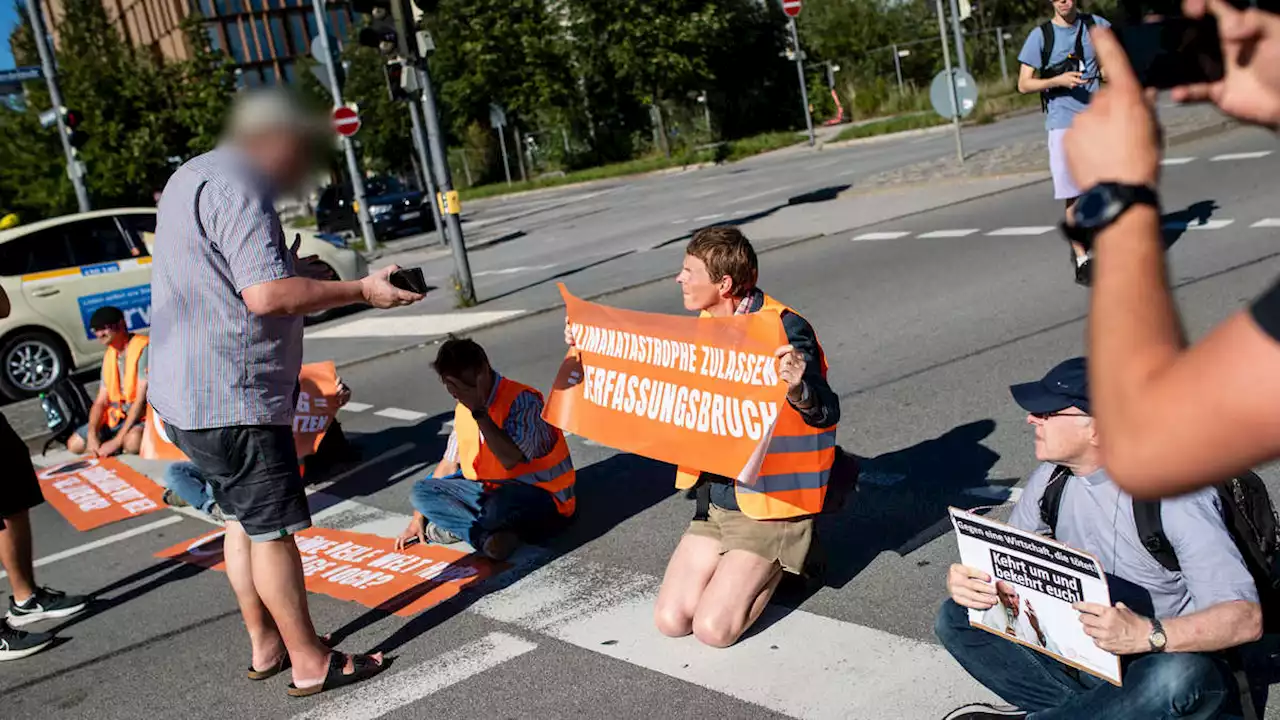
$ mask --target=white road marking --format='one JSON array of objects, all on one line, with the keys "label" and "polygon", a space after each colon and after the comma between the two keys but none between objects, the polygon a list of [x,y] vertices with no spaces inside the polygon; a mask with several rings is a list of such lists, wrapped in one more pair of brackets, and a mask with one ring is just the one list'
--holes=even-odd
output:
[{"label": "white road marking", "polygon": [[844,157],[836,157],[810,166],[811,169],[817,169],[831,166],[840,163],[844,162],[848,159]]},{"label": "white road marking", "polygon": [[438,314],[398,315],[373,315],[353,321],[322,328],[306,333],[306,337],[317,339],[334,339],[380,337],[397,337],[414,336],[427,337],[459,332],[485,324],[525,314],[525,310],[510,310]]},{"label": "white road marking", "polygon": [[944,229],[921,234],[917,237],[924,239],[943,238],[950,238],[965,237],[980,231],[977,229]]},{"label": "white road marking", "polygon": [[723,217],[726,213],[715,213],[712,214],[701,216],[694,219],[695,222],[699,222],[712,220],[717,219]]},{"label": "white road marking", "polygon": [[[158,520],[91,542],[43,557],[34,560],[33,567],[39,567],[103,547],[174,524],[182,522],[184,517],[177,515],[169,515]],[[6,572],[0,571],[0,578],[8,577]]]},{"label": "white road marking", "polygon": [[744,203],[768,196],[784,193],[795,187],[795,185],[784,185],[759,192],[736,198],[724,204],[731,205]]},{"label": "white road marking", "polygon": [[685,223],[689,221],[685,219],[680,219],[671,222],[672,225],[680,225]]},{"label": "white road marking", "polygon": [[1280,218],[1266,218],[1256,222],[1249,227],[1253,228],[1265,228],[1280,227]]},{"label": "white road marking", "polygon": [[993,230],[987,233],[988,236],[1039,236],[1054,230],[1055,226],[1020,226],[1016,227],[1009,227]]},{"label": "white road marking", "polygon": [[408,421],[417,421],[429,417],[425,413],[392,407],[388,407],[374,413],[375,415],[392,419]]},{"label": "white road marking", "polygon": [[502,632],[493,632],[478,640],[399,672],[393,670],[360,685],[354,690],[294,716],[292,720],[373,720],[489,670],[535,649],[537,645],[522,638]]},{"label": "white road marking", "polygon": [[309,489],[316,491],[321,491],[357,473],[384,461],[409,451],[416,446],[412,443],[405,443],[380,454],[319,483],[312,485]]},{"label": "white road marking", "polygon": [[715,188],[700,192],[687,196],[690,199],[697,199],[707,197],[712,195],[719,191],[719,188]]},{"label": "white road marking", "polygon": [[1271,150],[1249,152],[1231,153],[1219,155],[1210,158],[1210,162],[1217,162],[1241,160],[1256,159],[1262,158],[1272,154]]},{"label": "white road marking", "polygon": [[1172,157],[1170,158],[1166,158],[1161,161],[1161,165],[1170,166],[1187,164],[1192,162],[1197,159],[1194,157]]},{"label": "white road marking", "polygon": [[340,410],[357,413],[366,411],[372,408],[373,406],[369,404],[361,403],[352,401],[348,401]]},{"label": "white road marking", "polygon": [[1201,230],[1205,231],[1222,229],[1232,224],[1235,220],[1223,218],[1214,220],[1185,222],[1187,221],[1176,221],[1163,223],[1161,228],[1171,230]]},{"label": "white road marking", "polygon": [[900,238],[911,234],[906,231],[882,231],[880,232],[873,232],[861,234],[850,239],[855,242],[862,241],[892,240]]},{"label": "white road marking", "polygon": [[555,268],[559,264],[545,264],[534,266],[522,266],[506,268],[502,269],[481,271],[473,274],[473,277],[498,276],[522,273],[522,272],[543,270]]},{"label": "white road marking", "polygon": [[658,578],[610,566],[588,563],[566,555],[506,587],[477,600],[470,610],[483,616],[556,639],[797,718],[819,720],[941,717],[962,702],[998,701],[973,680],[940,646],[804,611],[769,606],[760,622],[763,628],[728,649],[713,649],[692,638],[670,639],[653,629],[653,606],[659,584]]}]

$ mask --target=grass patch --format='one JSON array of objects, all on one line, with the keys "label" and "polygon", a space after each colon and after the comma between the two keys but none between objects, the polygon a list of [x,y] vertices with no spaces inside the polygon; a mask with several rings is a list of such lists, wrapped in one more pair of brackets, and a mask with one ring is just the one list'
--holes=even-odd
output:
[{"label": "grass patch", "polygon": [[670,168],[681,167],[708,162],[731,162],[803,142],[805,138],[794,132],[774,132],[722,143],[716,146],[673,155],[669,158],[662,155],[653,155],[629,161],[579,170],[559,175],[539,177],[525,182],[515,182],[508,186],[504,183],[496,183],[459,190],[460,197],[464,200],[472,200],[537,189],[646,173]]},{"label": "grass patch", "polygon": [[835,138],[836,142],[900,132],[931,127],[948,123],[950,121],[932,112],[902,116],[875,121],[847,128]]},{"label": "grass patch", "polygon": [[290,227],[302,229],[312,228],[316,227],[317,222],[315,216],[307,216],[303,215],[293,219],[290,223]]}]

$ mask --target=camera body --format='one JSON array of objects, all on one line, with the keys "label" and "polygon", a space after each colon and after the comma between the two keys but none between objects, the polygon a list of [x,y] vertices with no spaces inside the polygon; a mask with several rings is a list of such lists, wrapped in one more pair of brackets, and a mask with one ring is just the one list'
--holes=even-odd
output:
[{"label": "camera body", "polygon": [[1041,79],[1047,79],[1059,76],[1069,72],[1083,72],[1085,67],[1083,59],[1076,57],[1073,51],[1068,57],[1057,63],[1054,63],[1042,69],[1039,74]]}]

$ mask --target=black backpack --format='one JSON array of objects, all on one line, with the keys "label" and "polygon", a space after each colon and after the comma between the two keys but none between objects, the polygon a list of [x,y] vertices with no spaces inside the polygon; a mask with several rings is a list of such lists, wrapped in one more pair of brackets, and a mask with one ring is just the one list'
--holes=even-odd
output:
[{"label": "black backpack", "polygon": [[[1067,71],[1065,67],[1051,66],[1050,62],[1055,42],[1055,34],[1052,21],[1047,21],[1039,26],[1042,37],[1041,64],[1038,70],[1041,78],[1053,77],[1062,74]],[[1083,38],[1084,33],[1095,26],[1096,19],[1092,14],[1080,13],[1081,26],[1077,31],[1073,56],[1081,61],[1084,57]],[[1046,90],[1041,92],[1041,98],[1042,112],[1048,113],[1048,101],[1051,96],[1061,92],[1054,90]]]},{"label": "black backpack", "polygon": [[82,385],[68,377],[58,380],[42,397],[41,404],[46,416],[47,427],[53,436],[45,443],[43,452],[47,453],[50,447],[55,443],[65,443],[77,429],[88,423],[92,401]]},{"label": "black backpack", "polygon": [[[1271,633],[1280,631],[1280,567],[1276,564],[1280,557],[1280,523],[1264,482],[1256,473],[1250,471],[1215,486],[1219,496],[1225,525],[1255,582],[1263,612],[1264,632]],[[1133,514],[1140,540],[1155,560],[1171,572],[1178,572],[1181,567],[1174,549],[1163,530],[1160,500],[1143,500],[1133,499]],[[1071,472],[1063,466],[1058,466],[1049,480],[1040,502],[1040,517],[1053,534],[1056,528],[1061,499]]]}]

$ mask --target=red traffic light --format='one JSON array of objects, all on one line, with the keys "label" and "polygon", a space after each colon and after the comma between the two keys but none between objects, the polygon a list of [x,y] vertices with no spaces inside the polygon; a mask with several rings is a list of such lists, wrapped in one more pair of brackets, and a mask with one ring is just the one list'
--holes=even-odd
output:
[{"label": "red traffic light", "polygon": [[63,119],[65,124],[68,129],[74,129],[79,126],[82,120],[82,115],[79,111],[63,109]]}]

